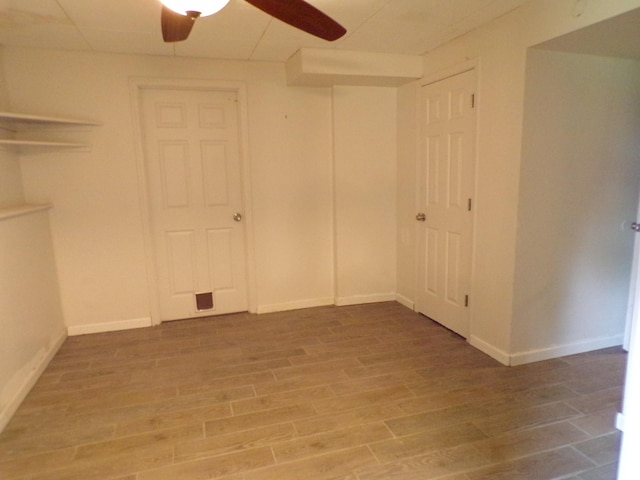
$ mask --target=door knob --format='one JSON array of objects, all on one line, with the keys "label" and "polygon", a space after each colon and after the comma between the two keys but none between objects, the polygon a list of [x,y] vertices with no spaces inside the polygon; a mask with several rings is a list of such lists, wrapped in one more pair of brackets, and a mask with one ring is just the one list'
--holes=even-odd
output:
[{"label": "door knob", "polygon": [[236,222],[240,222],[242,220],[242,216],[241,213],[236,212],[233,216],[233,218]]},{"label": "door knob", "polygon": [[636,232],[640,232],[640,224],[636,222],[633,222],[631,225],[631,229]]},{"label": "door knob", "polygon": [[418,213],[416,216],[416,220],[419,221],[423,222],[426,221],[426,217],[425,213]]}]

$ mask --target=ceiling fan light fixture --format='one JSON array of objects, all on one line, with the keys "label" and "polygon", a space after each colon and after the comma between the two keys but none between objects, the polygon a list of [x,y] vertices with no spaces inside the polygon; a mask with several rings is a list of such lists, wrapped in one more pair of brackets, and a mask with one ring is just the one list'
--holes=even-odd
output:
[{"label": "ceiling fan light fixture", "polygon": [[181,15],[188,16],[188,12],[198,12],[201,17],[212,15],[218,12],[228,4],[230,0],[161,0],[162,4],[171,10]]}]

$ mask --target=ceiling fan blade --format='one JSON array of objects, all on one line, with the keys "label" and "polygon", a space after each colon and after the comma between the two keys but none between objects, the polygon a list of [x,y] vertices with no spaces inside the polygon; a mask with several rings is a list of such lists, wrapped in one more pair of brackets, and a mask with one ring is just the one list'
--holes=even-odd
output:
[{"label": "ceiling fan blade", "polygon": [[200,12],[187,12],[187,16],[176,13],[163,5],[161,16],[161,27],[163,38],[165,42],[173,42],[182,41],[188,38],[196,19],[200,16]]},{"label": "ceiling fan blade", "polygon": [[245,0],[249,3],[270,15],[290,25],[313,35],[329,41],[334,41],[341,37],[346,33],[346,29],[334,20],[310,4],[303,0]]}]

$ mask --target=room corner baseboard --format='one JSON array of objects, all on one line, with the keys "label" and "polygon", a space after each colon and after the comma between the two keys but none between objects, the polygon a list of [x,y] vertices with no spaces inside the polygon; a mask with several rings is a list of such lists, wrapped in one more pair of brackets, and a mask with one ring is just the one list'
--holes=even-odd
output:
[{"label": "room corner baseboard", "polygon": [[35,384],[60,348],[67,337],[67,332],[62,329],[51,346],[46,350],[38,353],[34,359],[19,372],[20,377],[20,383],[14,392],[8,392],[11,398],[0,412],[0,431],[1,433],[8,423]]},{"label": "room corner baseboard", "polygon": [[385,293],[383,294],[356,295],[345,297],[337,297],[335,300],[335,306],[345,306],[354,305],[383,302],[396,301],[396,293]]},{"label": "room corner baseboard", "polygon": [[412,310],[415,310],[415,305],[413,301],[406,297],[400,294],[396,294],[395,297],[395,301],[396,301],[402,305]]},{"label": "room corner baseboard", "polygon": [[471,335],[467,341],[474,347],[493,358],[504,365],[510,365],[510,357],[508,353],[501,350],[475,336]]},{"label": "room corner baseboard", "polygon": [[144,317],[142,318],[132,319],[101,323],[83,325],[69,326],[68,329],[68,336],[74,336],[88,334],[100,333],[141,328],[152,327],[152,321],[151,317]]},{"label": "room corner baseboard", "polygon": [[616,336],[596,338],[568,344],[550,346],[550,347],[532,350],[516,353],[511,355],[510,365],[515,366],[571,355],[622,345],[624,339],[624,335],[614,335]]},{"label": "room corner baseboard", "polygon": [[309,299],[275,304],[259,305],[256,310],[257,314],[275,313],[276,312],[286,311],[333,305],[333,298],[327,297],[323,298]]}]

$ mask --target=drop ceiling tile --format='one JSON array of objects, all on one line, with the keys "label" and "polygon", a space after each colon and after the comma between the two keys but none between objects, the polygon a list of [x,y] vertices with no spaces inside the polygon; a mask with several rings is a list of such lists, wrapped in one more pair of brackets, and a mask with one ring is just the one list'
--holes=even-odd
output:
[{"label": "drop ceiling tile", "polygon": [[16,24],[20,25],[37,24],[43,25],[48,24],[63,24],[72,25],[71,21],[55,0],[3,0],[0,4],[0,25],[3,28]]},{"label": "drop ceiling tile", "polygon": [[238,59],[249,59],[256,45],[260,40],[269,22],[269,17],[242,0],[233,1],[220,12],[215,15],[198,19],[188,39],[182,42],[176,42],[175,47],[176,56],[192,56],[209,58]]},{"label": "drop ceiling tile", "polygon": [[88,45],[72,22],[55,1],[35,0],[6,0],[0,3],[0,44],[12,46],[41,47],[67,49],[90,49]]},{"label": "drop ceiling tile", "polygon": [[341,47],[357,50],[368,49],[374,51],[420,55],[466,32],[474,29],[484,23],[513,9],[528,0],[448,0],[445,7],[440,0],[395,0],[383,8],[350,36]]},{"label": "drop ceiling tile", "polygon": [[173,55],[173,45],[163,42],[159,26],[156,32],[127,32],[108,30],[80,28],[83,35],[93,50],[97,51],[113,53],[127,53],[157,55]]},{"label": "drop ceiling tile", "polygon": [[0,27],[0,45],[25,47],[42,48],[69,50],[91,50],[90,46],[75,27],[59,25],[27,25],[23,26],[16,26],[9,28]]},{"label": "drop ceiling tile", "polygon": [[315,48],[327,48],[329,45],[334,46],[340,43],[340,39],[335,42],[328,42],[293,27],[277,20],[273,18],[264,34],[254,51],[251,60],[266,61],[284,61],[291,57],[295,52],[304,47]]},{"label": "drop ceiling tile", "polygon": [[159,0],[130,0],[125,3],[121,0],[98,1],[92,0],[57,0],[72,21],[79,27],[128,32],[151,32],[158,29],[160,23],[161,5]]},{"label": "drop ceiling tile", "polygon": [[342,25],[349,31],[354,30],[380,11],[384,7],[395,0],[308,0],[316,7]]},{"label": "drop ceiling tile", "polygon": [[429,35],[430,31],[423,27],[410,25],[403,25],[397,22],[387,22],[375,20],[370,20],[358,30],[354,32],[341,44],[341,48],[353,50],[360,50],[383,53],[417,54],[422,52],[413,51],[415,43],[420,43],[424,41],[424,37]]}]

